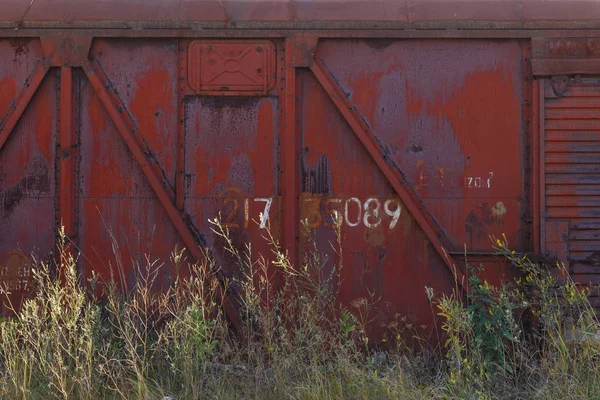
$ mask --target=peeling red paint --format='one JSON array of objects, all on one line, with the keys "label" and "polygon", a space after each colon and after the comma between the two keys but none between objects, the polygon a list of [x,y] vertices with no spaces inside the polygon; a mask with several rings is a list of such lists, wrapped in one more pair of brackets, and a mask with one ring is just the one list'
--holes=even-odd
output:
[{"label": "peeling red paint", "polygon": [[[234,259],[223,250],[224,242],[212,232],[208,220],[220,216],[240,251],[251,241],[255,261],[262,254],[269,263],[272,248],[264,239],[266,225],[295,262],[309,255],[309,245],[299,226],[305,218],[319,248],[330,258],[326,271],[341,260],[340,302],[351,309],[361,297],[376,300],[370,334],[378,337],[397,314],[415,317],[416,324],[431,325],[432,317],[424,286],[448,293],[457,287],[453,275],[464,273],[463,250],[489,261],[492,247],[488,236],[505,233],[514,249],[532,249],[531,193],[530,100],[533,94],[528,63],[529,41],[524,39],[468,39],[318,38],[306,32],[271,40],[239,30],[219,33],[236,37],[234,47],[224,38],[213,39],[199,30],[196,38],[141,38],[74,36],[44,38],[44,53],[37,38],[18,47],[0,38],[0,79],[0,112],[3,118],[0,136],[0,263],[4,265],[18,244],[28,251],[37,248],[47,255],[53,248],[60,221],[69,221],[68,235],[82,255],[77,266],[86,279],[96,272],[103,281],[113,277],[125,287],[134,285],[136,266],[162,259],[157,289],[168,287],[176,269],[168,262],[174,247],[185,248],[188,262],[202,258],[201,247],[212,247],[224,278],[239,274]],[[211,43],[233,52],[251,49],[253,56],[248,65],[232,63],[215,66],[219,80],[202,72],[203,63],[189,62],[192,42],[197,53],[211,48]],[[333,249],[336,222],[342,224],[343,258]],[[233,296],[224,296],[233,325],[239,322]],[[576,213],[579,202],[559,210],[550,202],[548,212]],[[289,12],[305,19],[309,10],[289,4]],[[247,5],[230,5],[232,16],[246,15]],[[405,22],[417,19],[426,8],[411,8]],[[490,277],[512,272],[495,262]],[[561,110],[549,113],[548,126],[556,126]],[[582,254],[590,247],[573,238]],[[86,58],[82,54],[80,43],[91,45]],[[581,84],[576,91],[596,90]]]}]

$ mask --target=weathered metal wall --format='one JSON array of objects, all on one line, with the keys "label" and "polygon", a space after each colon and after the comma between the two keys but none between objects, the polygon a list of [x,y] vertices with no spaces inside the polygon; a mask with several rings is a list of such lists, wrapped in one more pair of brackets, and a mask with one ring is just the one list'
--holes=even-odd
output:
[{"label": "weathered metal wall", "polygon": [[[20,249],[26,252],[37,250],[44,256],[53,250],[57,230],[57,158],[56,145],[57,141],[59,70],[51,71],[41,83],[41,74],[34,72],[43,59],[43,54],[39,40],[21,39],[0,40],[0,115],[4,115],[0,132],[0,259],[2,284],[14,294],[10,299],[16,307],[20,303],[22,293],[30,290],[30,272],[23,262]],[[31,84],[40,85],[36,94],[24,92],[24,88]],[[12,131],[11,137],[6,141],[6,133]],[[3,295],[3,304],[7,300]]]},{"label": "weathered metal wall", "polygon": [[598,127],[600,86],[597,77],[571,77],[561,76],[546,80],[541,88],[543,113],[542,172],[543,191],[545,195],[542,200],[542,251],[550,257],[563,261],[567,264],[575,280],[583,285],[596,284],[600,281],[598,266],[600,266],[600,219],[599,184]]},{"label": "weathered metal wall", "polygon": [[252,240],[254,253],[269,257],[270,249],[263,237],[267,225],[296,262],[309,251],[299,223],[306,218],[321,251],[327,252],[333,264],[341,260],[330,244],[335,242],[334,222],[342,223],[343,246],[341,300],[349,305],[355,298],[376,296],[374,334],[398,314],[416,318],[419,324],[428,324],[431,314],[424,287],[447,292],[465,283],[463,251],[490,264],[489,275],[498,278],[507,270],[491,257],[491,236],[505,234],[515,249],[528,250],[533,246],[531,216],[529,161],[531,74],[528,64],[529,41],[517,40],[455,39],[320,39],[307,35],[276,39],[224,39],[96,38],[65,35],[39,39],[0,40],[0,114],[4,115],[0,133],[0,260],[4,282],[13,290],[15,304],[29,288],[29,277],[13,250],[18,247],[51,258],[58,227],[63,223],[66,233],[81,252],[78,266],[85,279],[96,273],[103,279],[115,278],[133,284],[135,266],[146,264],[146,257],[163,260],[158,285],[167,286],[174,271],[168,257],[176,246],[188,248],[188,261],[201,257],[200,247],[212,247],[225,267],[232,266],[207,220],[220,215],[239,249]]},{"label": "weathered metal wall", "polygon": [[[305,71],[299,77],[300,106],[302,213],[316,229],[320,244],[332,241],[331,212],[337,209],[343,217],[343,237],[348,249],[344,254],[343,298],[349,299],[377,294],[381,299],[377,305],[378,321],[391,322],[395,312],[419,316],[422,324],[428,323],[430,311],[424,292],[425,285],[448,293],[454,284],[452,270],[460,263],[444,254],[468,252],[483,255],[492,251],[491,234],[499,237],[504,233],[515,247],[521,249],[527,246],[529,226],[523,217],[529,207],[524,169],[527,158],[523,157],[525,145],[524,101],[526,88],[523,64],[524,45],[517,41],[430,40],[408,41],[355,40],[328,40],[318,43],[316,73]],[[489,275],[499,276],[506,272],[488,256]],[[344,118],[344,110],[354,110]]]}]

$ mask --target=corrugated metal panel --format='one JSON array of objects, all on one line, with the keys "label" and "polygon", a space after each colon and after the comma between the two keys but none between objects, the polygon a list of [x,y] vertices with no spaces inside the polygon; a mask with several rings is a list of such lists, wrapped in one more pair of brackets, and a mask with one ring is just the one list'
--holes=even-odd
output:
[{"label": "corrugated metal panel", "polygon": [[596,284],[600,279],[600,87],[600,79],[591,78],[562,80],[559,88],[557,77],[553,86],[552,80],[547,80],[545,87],[544,117],[545,125],[544,159],[545,180],[546,248],[555,252],[558,237],[558,248],[563,248],[563,253],[577,281],[586,284],[591,282]]}]

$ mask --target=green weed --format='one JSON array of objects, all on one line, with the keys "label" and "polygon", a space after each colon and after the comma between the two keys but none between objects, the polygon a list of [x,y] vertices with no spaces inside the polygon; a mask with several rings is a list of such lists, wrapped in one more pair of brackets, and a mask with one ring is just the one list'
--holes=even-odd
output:
[{"label": "green weed", "polygon": [[[123,261],[117,261],[114,278],[102,283],[94,274],[88,282],[82,282],[76,270],[77,258],[61,230],[58,261],[54,267],[30,256],[35,283],[35,296],[26,301],[13,317],[0,321],[0,397],[10,399],[74,398],[79,399],[203,399],[208,398],[239,399],[385,399],[600,398],[600,326],[589,300],[590,289],[576,285],[562,264],[549,268],[529,261],[525,255],[511,251],[505,239],[495,240],[496,252],[523,272],[519,279],[495,287],[486,281],[484,267],[468,267],[469,292],[437,293],[426,287],[422,299],[430,302],[439,348],[432,347],[406,317],[397,314],[383,341],[387,350],[369,341],[366,331],[378,294],[355,300],[349,308],[342,307],[338,301],[343,263],[330,260],[317,248],[314,233],[305,225],[308,249],[300,265],[294,265],[267,228],[265,238],[273,251],[267,258],[253,253],[251,243],[241,250],[234,246],[229,230],[216,218],[211,224],[234,268],[239,273],[226,282],[218,272],[223,268],[209,250],[198,263],[189,264],[182,249],[174,250],[168,265],[147,257],[143,265],[134,265],[135,280],[126,284]],[[221,293],[231,288],[237,292],[243,328],[233,336],[224,315]],[[168,266],[176,272],[168,290],[154,291],[159,270]],[[338,241],[332,245],[341,261],[342,249],[340,226],[336,226]],[[101,282],[102,296],[95,295]],[[115,256],[120,253],[114,240]]]}]

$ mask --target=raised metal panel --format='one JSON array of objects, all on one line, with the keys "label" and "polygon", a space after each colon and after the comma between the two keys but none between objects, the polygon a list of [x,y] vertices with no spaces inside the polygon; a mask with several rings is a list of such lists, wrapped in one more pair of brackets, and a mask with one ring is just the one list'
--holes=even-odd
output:
[{"label": "raised metal panel", "polygon": [[268,90],[272,89],[275,83],[276,73],[276,58],[275,45],[268,41],[198,41],[190,42],[188,49],[188,83],[192,90],[200,93],[216,95],[223,94],[249,95],[266,94]]}]

